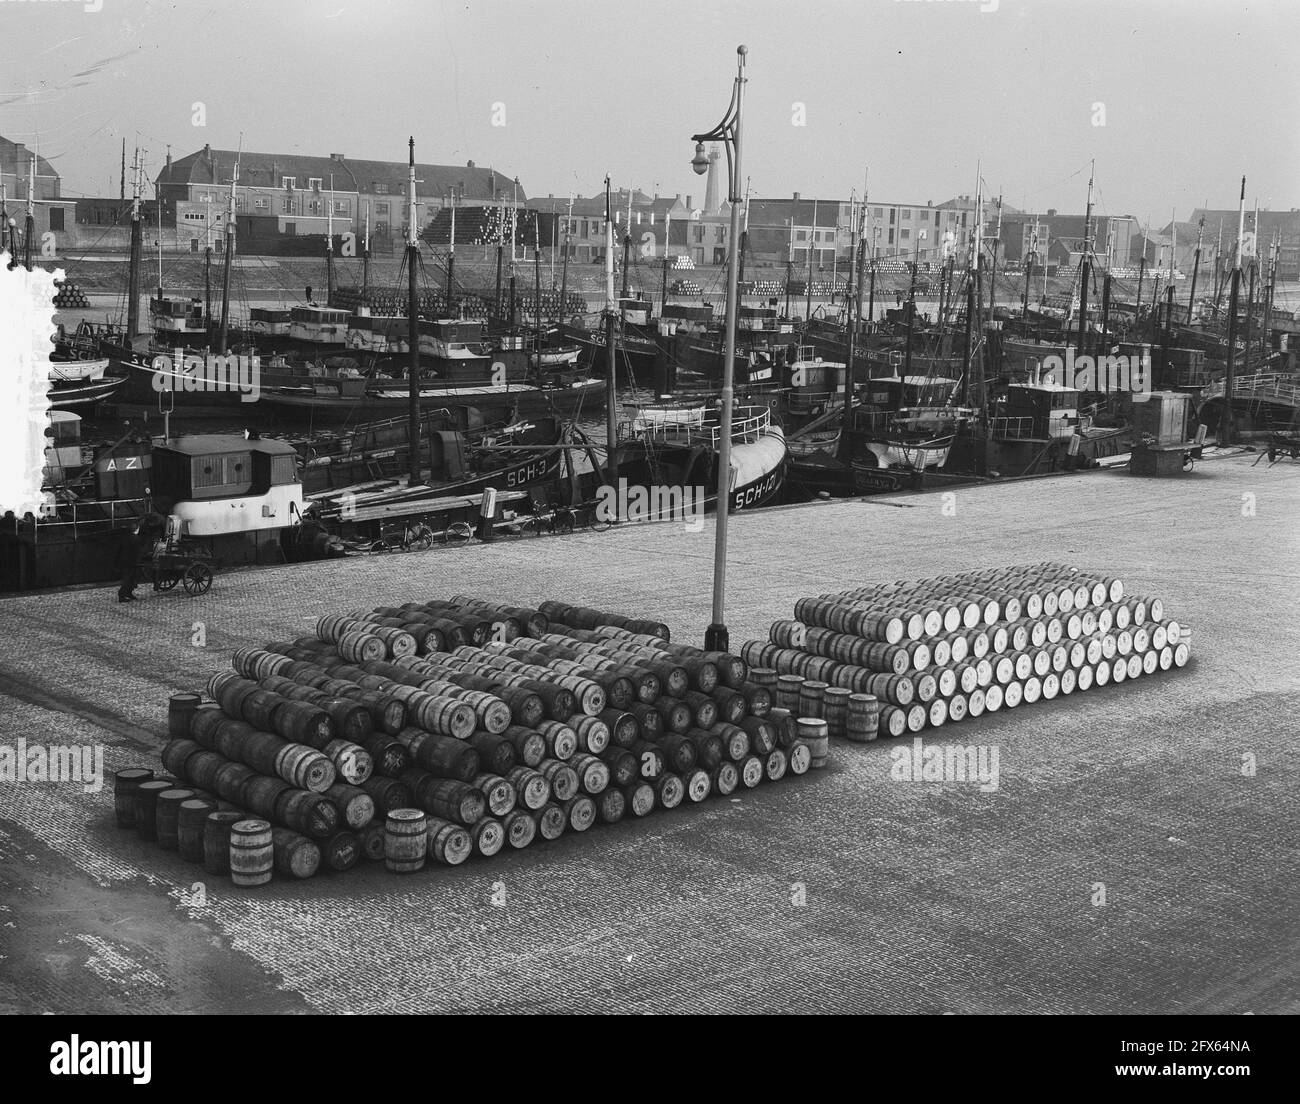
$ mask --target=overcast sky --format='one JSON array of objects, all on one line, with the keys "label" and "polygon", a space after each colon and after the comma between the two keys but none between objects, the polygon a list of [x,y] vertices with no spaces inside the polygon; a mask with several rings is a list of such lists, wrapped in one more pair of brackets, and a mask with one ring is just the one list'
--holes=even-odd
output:
[{"label": "overcast sky", "polygon": [[[608,171],[617,185],[703,197],[703,181],[690,172],[691,134],[717,124],[728,105],[738,43],[748,47],[744,167],[755,195],[849,196],[868,172],[871,197],[892,202],[939,202],[974,190],[979,162],[987,189],[1019,208],[1083,211],[1090,158],[1096,160],[1097,210],[1163,224],[1201,204],[1235,207],[1240,174],[1248,175],[1248,201],[1277,209],[1300,206],[1300,2],[1296,0],[787,0],[459,0],[46,0],[0,0],[0,135],[38,146],[62,174],[65,194],[117,194],[121,138],[146,147],[152,176],[170,144],[175,157],[203,146],[250,149],[400,160],[413,133],[421,162],[489,164],[519,179],[531,195],[593,194]],[[193,125],[196,102],[204,106],[206,126]]]}]

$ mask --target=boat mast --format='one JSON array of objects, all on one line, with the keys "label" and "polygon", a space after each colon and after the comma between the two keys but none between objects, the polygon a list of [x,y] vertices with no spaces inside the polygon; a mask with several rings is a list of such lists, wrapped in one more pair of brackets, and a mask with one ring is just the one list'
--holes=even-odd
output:
[{"label": "boat mast", "polygon": [[1085,217],[1085,233],[1083,245],[1083,255],[1081,265],[1081,280],[1079,304],[1078,351],[1080,355],[1087,353],[1087,303],[1088,287],[1091,274],[1091,233],[1092,199],[1095,170],[1095,160],[1090,164],[1090,170]]},{"label": "boat mast", "polygon": [[540,276],[541,272],[541,262],[539,230],[538,220],[535,212],[534,225],[535,246],[534,251],[535,304],[536,331],[534,344],[537,352],[537,367],[540,378],[541,362],[542,335],[543,331]]},{"label": "boat mast", "polygon": [[608,483],[612,487],[617,486],[617,440],[615,379],[616,361],[615,338],[616,305],[614,297],[614,230],[610,179],[608,175],[605,179],[606,218],[605,235],[605,282],[606,286],[605,337],[607,356],[608,379],[606,409]]},{"label": "boat mast", "polygon": [[1244,200],[1246,180],[1244,174],[1241,181],[1237,243],[1231,277],[1229,297],[1229,313],[1227,327],[1227,344],[1224,401],[1219,428],[1218,441],[1220,445],[1230,444],[1233,436],[1233,412],[1232,403],[1234,388],[1236,323],[1240,292],[1242,249],[1244,233]]},{"label": "boat mast", "polygon": [[225,230],[226,243],[223,264],[222,306],[221,311],[218,348],[222,356],[227,353],[229,314],[230,283],[231,271],[236,239],[235,213],[236,207],[236,188],[238,179],[239,163],[238,158],[234,164],[228,204],[227,219]]},{"label": "boat mast", "polygon": [[965,311],[964,342],[963,405],[975,405],[978,391],[974,378],[974,327],[977,310],[977,281],[978,255],[977,239],[972,239],[967,252],[966,306]]},{"label": "boat mast", "polygon": [[494,313],[498,326],[502,317],[501,311],[502,271],[504,236],[505,210],[503,201],[499,210],[500,214],[498,222],[498,237],[496,255],[496,273],[494,303]]},{"label": "boat mast", "polygon": [[211,243],[211,202],[205,192],[205,240],[204,263],[204,322],[205,346],[210,348],[211,340],[211,256],[212,252]]},{"label": "boat mast", "polygon": [[370,281],[370,204],[368,200],[365,209],[363,237],[362,270],[362,303],[368,303],[368,297]]},{"label": "boat mast", "polygon": [[25,220],[24,251],[24,266],[29,272],[32,267],[32,245],[35,234],[35,214],[34,210],[36,177],[36,154],[33,150],[30,154],[29,167],[29,178]]},{"label": "boat mast", "polygon": [[1256,199],[1253,219],[1252,242],[1248,281],[1248,288],[1244,334],[1243,375],[1249,373],[1251,360],[1251,341],[1252,325],[1255,302],[1256,279],[1258,266],[1259,236],[1258,199]]},{"label": "boat mast", "polygon": [[866,243],[865,227],[866,219],[865,197],[858,223],[856,249],[853,268],[850,274],[856,273],[856,290],[849,300],[849,323],[846,364],[844,373],[841,424],[837,450],[838,459],[843,463],[849,459],[849,441],[847,432],[853,392],[853,370],[855,351],[855,341],[860,321],[862,300],[861,289],[864,274]]},{"label": "boat mast", "polygon": [[447,283],[446,297],[450,305],[452,299],[455,258],[456,216],[456,194],[455,187],[451,186],[450,195],[451,221],[449,248],[447,262]]},{"label": "boat mast", "polygon": [[332,218],[334,197],[333,174],[330,173],[330,188],[327,211],[326,260],[327,292],[326,307],[330,306],[334,298],[334,271]]},{"label": "boat mast", "polygon": [[1198,224],[1198,230],[1194,258],[1194,266],[1186,318],[1187,324],[1191,323],[1194,309],[1195,295],[1201,261],[1204,220],[1204,211],[1203,209]]},{"label": "boat mast", "polygon": [[559,309],[559,317],[561,325],[561,334],[563,335],[563,322],[567,307],[567,276],[570,247],[572,218],[572,211],[574,199],[572,193],[569,198],[568,213],[565,226],[564,247],[561,272],[561,289]]},{"label": "boat mast", "polygon": [[997,216],[995,234],[992,245],[992,252],[990,282],[990,292],[988,313],[991,320],[994,316],[995,310],[998,249],[1000,245],[1002,224],[1002,197],[1000,193],[997,202]]},{"label": "boat mast", "polygon": [[662,261],[661,301],[658,316],[663,317],[666,304],[668,289],[669,255],[669,244],[671,224],[671,211],[665,211],[664,244]]},{"label": "boat mast", "polygon": [[155,185],[158,255],[158,299],[161,303],[163,295],[163,258],[162,213],[162,198],[160,190],[156,183]]},{"label": "boat mast", "polygon": [[813,279],[813,245],[817,232],[817,217],[818,201],[815,197],[813,209],[812,223],[809,233],[807,255],[808,261],[806,295],[805,330],[811,319],[811,306]]},{"label": "boat mast", "polygon": [[747,176],[742,226],[740,240],[738,279],[744,281],[745,256],[748,245],[748,226],[750,181]]},{"label": "boat mast", "polygon": [[419,263],[414,140],[412,135],[408,140],[408,176],[406,265],[408,270],[408,332],[409,354],[408,379],[408,434],[409,484],[414,485],[420,483],[419,356],[419,340],[417,298],[417,272]]},{"label": "boat mast", "polygon": [[632,189],[629,187],[628,196],[627,221],[625,225],[623,238],[622,285],[621,297],[627,298],[629,294],[630,280],[629,266],[631,242]]},{"label": "boat mast", "polygon": [[136,146],[133,165],[133,196],[131,212],[131,230],[128,278],[127,327],[127,342],[129,347],[139,328],[139,271],[141,259],[142,240],[140,194],[140,149]]}]

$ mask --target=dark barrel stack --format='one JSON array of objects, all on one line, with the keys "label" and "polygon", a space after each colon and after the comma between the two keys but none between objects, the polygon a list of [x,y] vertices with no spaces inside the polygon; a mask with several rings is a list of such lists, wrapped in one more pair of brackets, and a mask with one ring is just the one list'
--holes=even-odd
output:
[{"label": "dark barrel stack", "polygon": [[768,641],[748,641],[740,650],[753,679],[773,686],[776,703],[808,719],[824,721],[829,735],[861,742],[880,736],[900,736],[991,712],[1044,701],[1184,667],[1189,659],[1190,630],[1168,616],[1160,598],[1126,595],[1125,583],[1114,577],[1055,562],[878,585],[799,599],[793,619],[772,622]]},{"label": "dark barrel stack", "polygon": [[429,865],[450,865],[662,809],[686,808],[710,797],[802,774],[825,761],[824,740],[803,741],[792,712],[774,708],[774,678],[750,670],[742,657],[672,643],[664,623],[551,602],[532,609],[458,596],[320,617],[311,636],[235,650],[229,670],[212,675],[202,696],[177,692],[169,703],[163,779],[139,767],[118,772],[118,822],[245,887],[350,868],[364,857],[403,875]]}]

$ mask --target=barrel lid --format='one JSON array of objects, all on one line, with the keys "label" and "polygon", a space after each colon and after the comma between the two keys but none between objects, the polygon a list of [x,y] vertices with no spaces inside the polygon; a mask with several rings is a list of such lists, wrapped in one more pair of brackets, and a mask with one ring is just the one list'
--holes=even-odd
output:
[{"label": "barrel lid", "polygon": [[243,812],[227,810],[216,810],[208,814],[208,821],[223,824],[231,825],[248,819]]},{"label": "barrel lid", "polygon": [[194,811],[201,809],[215,809],[214,801],[211,799],[193,796],[182,801],[180,805],[181,809],[188,809]]},{"label": "barrel lid", "polygon": [[152,779],[153,771],[147,768],[132,767],[117,770],[114,775],[115,779],[125,781],[148,780]]},{"label": "barrel lid", "polygon": [[407,821],[414,821],[424,819],[426,814],[422,810],[409,808],[400,808],[398,809],[391,809],[387,814],[388,819],[392,820]]},{"label": "barrel lid", "polygon": [[269,822],[261,819],[249,818],[239,819],[233,824],[233,830],[245,833],[258,833],[268,831],[271,827]]},{"label": "barrel lid", "polygon": [[160,793],[172,789],[175,785],[175,780],[152,779],[139,783],[138,790],[147,790],[151,792]]},{"label": "barrel lid", "polygon": [[188,799],[194,795],[194,790],[186,788],[169,788],[159,792],[159,801],[165,800],[178,803]]}]

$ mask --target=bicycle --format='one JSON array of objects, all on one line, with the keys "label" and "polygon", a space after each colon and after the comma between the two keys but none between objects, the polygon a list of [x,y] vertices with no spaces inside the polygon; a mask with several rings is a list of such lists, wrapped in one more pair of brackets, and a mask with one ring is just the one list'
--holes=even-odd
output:
[{"label": "bicycle", "polygon": [[399,534],[396,527],[381,531],[380,539],[372,544],[372,551],[380,552],[387,551],[425,551],[432,547],[435,539],[434,531],[421,520],[406,520]]}]

